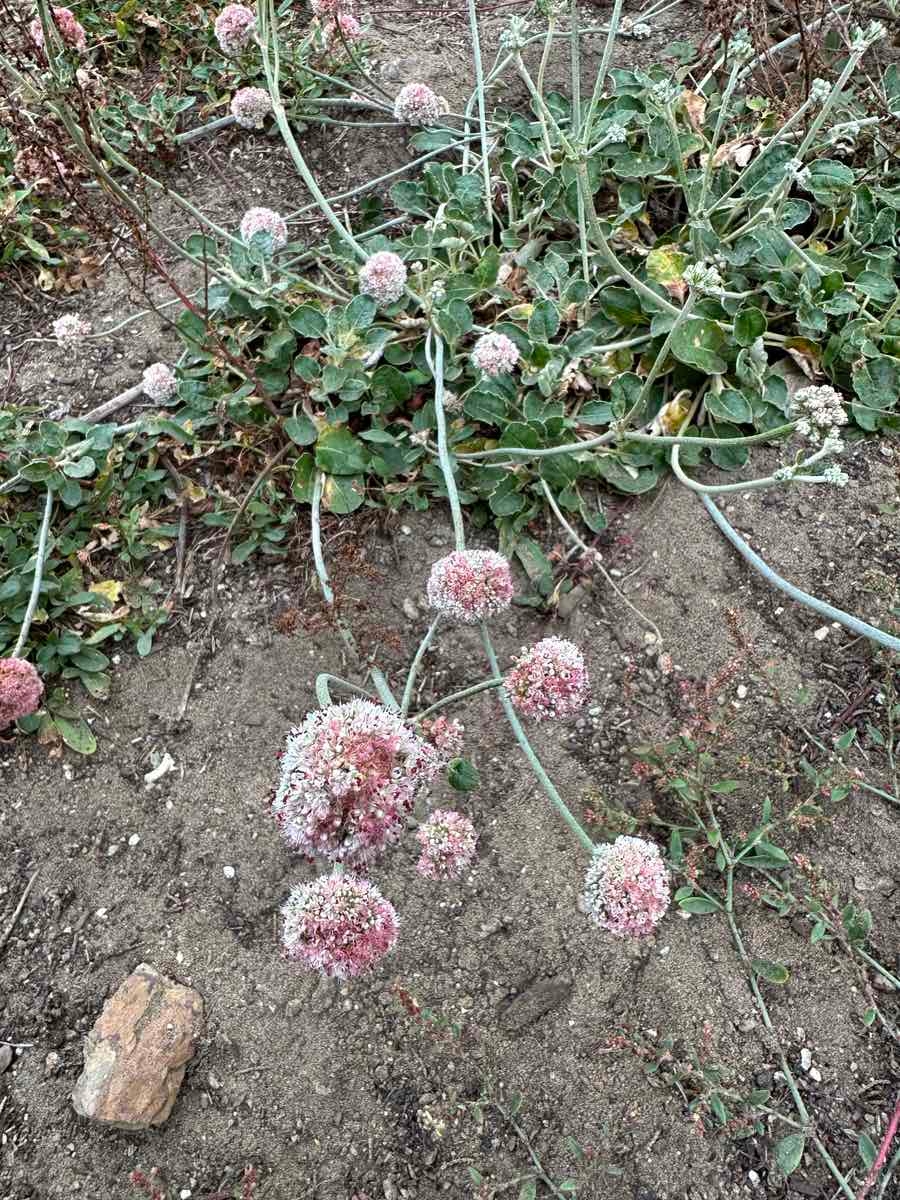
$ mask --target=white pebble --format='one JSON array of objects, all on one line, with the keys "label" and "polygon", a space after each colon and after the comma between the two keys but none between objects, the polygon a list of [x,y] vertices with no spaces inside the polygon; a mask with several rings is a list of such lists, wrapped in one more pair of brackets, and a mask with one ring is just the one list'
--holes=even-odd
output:
[{"label": "white pebble", "polygon": [[141,839],[139,834],[131,834],[128,840],[129,847],[134,847],[139,844]]},{"label": "white pebble", "polygon": [[820,642],[825,640],[827,638],[829,631],[829,626],[823,626],[814,631],[813,637]]},{"label": "white pebble", "polygon": [[230,865],[223,866],[223,874],[227,879],[231,879],[235,878],[236,872],[234,867]]},{"label": "white pebble", "polygon": [[801,1051],[800,1060],[802,1069],[806,1072],[810,1072],[812,1064],[812,1053],[808,1048],[804,1047]]}]

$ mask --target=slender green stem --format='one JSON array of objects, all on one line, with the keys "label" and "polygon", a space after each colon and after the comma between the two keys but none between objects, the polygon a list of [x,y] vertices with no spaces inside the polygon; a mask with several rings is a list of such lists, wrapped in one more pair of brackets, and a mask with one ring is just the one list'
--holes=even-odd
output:
[{"label": "slender green stem", "polygon": [[570,0],[569,8],[570,42],[570,75],[572,106],[572,127],[575,132],[576,137],[580,136],[581,129],[582,109],[581,79],[580,10],[578,0]]},{"label": "slender green stem", "polygon": [[[446,417],[443,400],[444,382],[443,361],[444,347],[442,338],[430,329],[425,344],[426,359],[433,375],[435,388],[434,399],[439,460],[448,497],[454,531],[456,549],[462,551],[465,547],[464,525],[455,477],[455,470],[447,442]],[[431,350],[434,345],[434,356],[432,361]]]},{"label": "slender green stem", "polygon": [[[534,751],[505,690],[501,687],[499,694],[502,707],[515,737],[539,783],[561,817],[588,853],[593,854],[594,842],[562,799]],[[486,622],[481,622],[482,641],[494,680],[500,685],[503,681]]]},{"label": "slender green stem", "polygon": [[[600,573],[606,583],[625,605],[652,631],[656,638],[657,645],[662,644],[662,636],[656,624],[636,607],[621,590],[603,566],[597,555],[593,555],[593,564]],[[545,497],[558,520],[575,545],[588,555],[592,554],[591,550],[564,516],[546,480],[541,479],[541,484]]]},{"label": "slender green stem", "polygon": [[421,641],[408,673],[401,703],[401,712],[405,717],[408,713],[412,698],[413,690],[417,674],[425,655],[441,621],[441,614],[439,613],[432,622]]},{"label": "slender green stem", "polygon": [[46,496],[43,518],[40,527],[34,563],[34,576],[29,599],[17,639],[11,657],[18,658],[25,647],[38,602],[45,563],[50,519],[53,506],[53,490],[48,488]]},{"label": "slender green stem", "polygon": [[632,407],[616,425],[617,435],[622,436],[635,414],[643,411],[650,397],[652,388],[668,357],[673,340],[676,334],[692,312],[697,295],[692,290],[672,325],[644,381],[637,399]]},{"label": "slender green stem", "polygon": [[[619,442],[626,443],[633,442],[663,446],[695,445],[709,447],[711,443],[707,438],[648,434],[639,432],[629,431],[620,434],[614,429],[607,433],[593,438],[538,450],[513,447],[473,452],[461,452],[454,456],[461,461],[478,461],[499,458],[514,458],[524,460],[536,459],[587,451]],[[771,442],[788,435],[795,428],[794,424],[788,424],[772,430],[743,437],[714,440],[716,446],[744,446]]]},{"label": "slender green stem", "polygon": [[502,678],[493,677],[446,696],[431,705],[416,715],[413,719],[417,724],[432,713],[452,704],[463,700],[471,696],[502,686],[504,682]]},{"label": "slender green stem", "polygon": [[635,276],[618,258],[611,248],[604,235],[595,209],[586,162],[580,161],[575,164],[578,187],[582,194],[588,220],[588,227],[601,253],[616,274],[620,275],[633,289],[657,308],[676,316],[681,310],[658,294]]},{"label": "slender green stem", "polygon": [[280,93],[279,83],[278,42],[273,0],[260,0],[258,11],[260,22],[260,34],[259,41],[264,72],[276,123],[291,157],[305,185],[326,219],[341,239],[359,259],[365,260],[366,253],[352,234],[345,227],[322,192],[315,177],[309,168],[293,134]]},{"label": "slender green stem", "polygon": [[381,670],[374,664],[370,666],[369,673],[373,684],[383,704],[393,712],[400,713],[400,706],[390,687],[386,678]]},{"label": "slender green stem", "polygon": [[607,38],[591,98],[586,115],[583,128],[579,129],[579,137],[581,144],[585,145],[589,142],[598,104],[604,90],[606,78],[612,58],[616,37],[618,33],[623,5],[623,0],[615,0],[609,22]]},{"label": "slender green stem", "polygon": [[482,171],[486,211],[489,223],[493,224],[492,185],[487,130],[485,84],[476,5],[476,0],[468,0],[468,14],[472,53],[475,75],[475,88],[477,97],[479,129],[482,159]]},{"label": "slender green stem", "polygon": [[315,477],[311,502],[311,539],[314,563],[324,600],[329,607],[334,607],[334,595],[329,579],[322,549],[320,516],[324,477],[323,472],[318,471]]},{"label": "slender green stem", "polygon": [[355,694],[370,700],[374,699],[369,691],[342,678],[329,673],[320,673],[316,678],[315,688],[317,699],[321,707],[326,707],[333,703],[330,692],[330,684]]}]

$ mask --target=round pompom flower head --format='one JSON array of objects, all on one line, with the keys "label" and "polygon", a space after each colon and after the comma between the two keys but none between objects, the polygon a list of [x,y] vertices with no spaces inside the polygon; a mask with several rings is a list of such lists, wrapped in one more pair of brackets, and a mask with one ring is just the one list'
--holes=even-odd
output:
[{"label": "round pompom flower head", "polygon": [[326,40],[329,45],[341,44],[341,34],[344,41],[349,43],[361,40],[363,36],[363,30],[358,20],[352,14],[340,11],[328,25],[325,32]]},{"label": "round pompom flower head", "polygon": [[641,937],[651,935],[666,912],[670,899],[669,876],[657,845],[637,837],[621,835],[612,843],[601,844],[596,847],[584,881],[583,908],[598,926],[620,937]]},{"label": "round pompom flower head", "polygon": [[407,270],[401,258],[395,253],[388,251],[380,251],[371,255],[362,266],[359,273],[359,292],[370,296],[380,304],[391,304],[400,299],[404,292],[407,279]]},{"label": "round pompom flower head", "polygon": [[161,362],[156,362],[144,370],[142,380],[142,385],[143,394],[156,403],[164,403],[170,400],[176,395],[178,388],[178,382],[173,372],[169,366]]},{"label": "round pompom flower head", "polygon": [[407,83],[395,97],[394,112],[395,119],[408,125],[426,126],[437,123],[448,110],[447,102],[426,85],[419,83]]},{"label": "round pompom flower head", "polygon": [[255,234],[262,232],[269,234],[271,238],[273,250],[282,249],[288,242],[288,232],[285,220],[276,211],[263,207],[251,207],[243,216],[240,227],[241,236],[245,242],[249,242]]},{"label": "round pompom flower head", "polygon": [[272,104],[269,94],[265,89],[257,87],[245,87],[238,90],[234,95],[231,102],[230,109],[237,125],[243,128],[253,130],[260,130],[264,128],[265,119],[272,111]]},{"label": "round pompom flower head", "polygon": [[[85,51],[87,44],[85,31],[70,9],[63,7],[53,7],[52,12],[55,25],[65,45],[80,53]],[[40,18],[36,16],[29,26],[29,33],[34,44],[42,50],[44,46],[44,33]]]},{"label": "round pompom flower head", "polygon": [[474,347],[471,360],[479,370],[492,377],[510,373],[520,358],[518,347],[510,338],[503,334],[490,333],[480,336]]},{"label": "round pompom flower head", "polygon": [[237,55],[251,44],[256,28],[256,18],[253,10],[242,4],[228,4],[217,16],[214,25],[215,36],[223,53],[230,56]]},{"label": "round pompom flower head", "polygon": [[354,865],[370,863],[389,844],[396,841],[417,798],[436,776],[444,761],[439,752],[417,735],[400,716],[371,701],[356,699],[310,713],[301,726],[290,731],[281,761],[281,775],[271,807],[287,843],[300,853]]},{"label": "round pompom flower head", "polygon": [[439,880],[458,879],[475,857],[477,834],[471,820],[463,814],[452,810],[435,809],[420,826],[415,836],[423,850],[417,864],[417,871],[428,879]]},{"label": "round pompom flower head", "polygon": [[43,684],[35,667],[27,660],[17,657],[0,658],[0,730],[7,728],[11,723],[36,711],[44,691]]},{"label": "round pompom flower head", "polygon": [[371,970],[394,946],[397,938],[398,920],[395,909],[372,883],[348,874],[331,874],[294,888],[283,908],[283,947],[288,958],[324,975],[344,979],[358,976]]},{"label": "round pompom flower head", "polygon": [[91,334],[92,326],[77,313],[67,313],[53,321],[52,332],[58,343],[64,349],[74,352],[80,349],[82,340]]},{"label": "round pompom flower head", "polygon": [[583,654],[571,641],[549,636],[521,653],[506,676],[506,691],[516,708],[522,713],[537,720],[552,719],[566,720],[576,713],[585,705],[588,694],[588,677]]},{"label": "round pompom flower head", "polygon": [[431,607],[464,623],[475,623],[504,611],[510,605],[514,591],[511,570],[508,560],[494,551],[468,550],[454,552],[436,562],[432,567],[427,587],[428,600]]}]

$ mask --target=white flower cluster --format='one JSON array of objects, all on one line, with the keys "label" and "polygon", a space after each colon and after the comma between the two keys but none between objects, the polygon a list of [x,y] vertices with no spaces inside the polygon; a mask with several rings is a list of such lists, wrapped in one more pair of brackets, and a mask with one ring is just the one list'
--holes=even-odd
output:
[{"label": "white flower cluster", "polygon": [[721,293],[723,289],[723,280],[717,269],[713,266],[700,262],[691,264],[684,269],[683,276],[684,280],[692,290],[701,294],[714,294]]},{"label": "white flower cluster", "polygon": [[822,104],[828,99],[832,89],[831,85],[828,81],[821,78],[817,78],[812,81],[809,90],[809,99],[815,103]]},{"label": "white flower cluster", "polygon": [[501,33],[499,41],[502,49],[515,52],[525,46],[530,33],[528,24],[523,18],[515,16],[510,19],[509,27]]},{"label": "white flower cluster", "polygon": [[824,437],[824,448],[834,454],[844,448],[838,432],[839,427],[846,425],[848,419],[839,393],[829,385],[817,386],[811,385],[797,391],[792,400],[792,415],[796,421],[796,430],[817,445]]},{"label": "white flower cluster", "polygon": [[651,91],[652,99],[658,104],[663,107],[674,104],[678,100],[681,95],[681,87],[672,80],[662,80],[653,84]]},{"label": "white flower cluster", "polygon": [[745,61],[752,57],[755,53],[752,41],[746,27],[742,26],[733,32],[729,41],[728,48],[730,56],[739,61]]},{"label": "white flower cluster", "polygon": [[636,40],[644,40],[648,38],[652,35],[652,29],[650,25],[643,22],[634,23],[628,18],[624,18],[621,22],[619,30],[619,36],[626,38],[630,38]]},{"label": "white flower cluster", "polygon": [[602,140],[604,144],[620,144],[627,142],[627,129],[622,125],[617,123],[613,123],[608,126]]}]

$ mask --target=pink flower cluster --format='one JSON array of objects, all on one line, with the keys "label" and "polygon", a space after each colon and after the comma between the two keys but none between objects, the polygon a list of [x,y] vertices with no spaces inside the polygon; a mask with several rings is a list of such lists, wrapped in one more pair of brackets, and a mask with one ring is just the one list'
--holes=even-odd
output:
[{"label": "pink flower cluster", "polygon": [[511,602],[514,590],[509,562],[495,551],[467,550],[454,552],[436,562],[432,567],[427,587],[428,600],[431,607],[464,623],[476,623],[507,609]]},{"label": "pink flower cluster", "polygon": [[395,253],[388,251],[380,251],[371,255],[362,266],[359,273],[359,282],[360,292],[370,296],[380,304],[391,304],[400,299],[403,295],[407,279],[407,270],[401,258]]},{"label": "pink flower cluster", "polygon": [[156,403],[165,403],[176,395],[178,388],[178,382],[171,368],[162,362],[156,362],[144,370],[142,380],[142,385],[143,394]]},{"label": "pink flower cluster", "polygon": [[275,211],[265,207],[253,207],[246,211],[241,221],[240,230],[241,236],[245,242],[249,242],[255,234],[262,232],[269,234],[271,238],[273,250],[278,250],[285,246],[288,240],[288,232],[285,220]]},{"label": "pink flower cluster", "polygon": [[238,90],[234,95],[231,102],[230,109],[237,125],[244,129],[259,130],[264,127],[265,119],[272,111],[272,104],[268,91],[258,87],[245,87]]},{"label": "pink flower cluster", "polygon": [[526,716],[539,720],[550,718],[562,720],[570,718],[583,707],[588,695],[588,677],[583,654],[572,642],[556,637],[548,637],[522,652],[506,676],[506,690],[515,707]]},{"label": "pink flower cluster", "polygon": [[253,10],[242,4],[228,4],[217,16],[214,25],[214,32],[223,53],[230,56],[238,54],[248,47],[252,42],[256,27],[256,18]]},{"label": "pink flower cluster", "polygon": [[34,666],[26,660],[18,657],[0,658],[0,730],[4,729],[13,722],[36,711],[44,691],[43,684]]},{"label": "pink flower cluster", "polygon": [[458,720],[448,718],[444,715],[431,719],[427,718],[422,721],[420,727],[423,735],[440,753],[443,759],[447,761],[459,755],[463,747],[464,727]]},{"label": "pink flower cluster", "polygon": [[342,34],[344,40],[349,43],[361,40],[363,36],[363,30],[358,20],[348,12],[340,12],[335,16],[334,20],[329,22],[325,29],[325,35],[326,41],[330,46],[336,43],[340,45]]},{"label": "pink flower cluster", "polygon": [[281,778],[271,807],[285,839],[292,848],[310,856],[318,855],[336,862],[367,864],[399,836],[403,822],[423,789],[432,781],[444,762],[437,750],[421,739],[401,717],[372,702],[356,699],[309,713],[302,725],[290,732],[281,762]]},{"label": "pink flower cluster", "polygon": [[351,6],[346,0],[310,0],[310,6],[314,15],[319,18],[325,18],[334,16]]},{"label": "pink flower cluster", "polygon": [[69,351],[77,351],[83,338],[90,335],[93,327],[77,313],[66,313],[53,322],[52,329],[54,336],[61,347]]},{"label": "pink flower cluster", "polygon": [[327,976],[342,979],[354,977],[369,971],[396,944],[398,921],[395,909],[372,883],[348,874],[335,873],[295,887],[283,907],[283,946],[287,957]]},{"label": "pink flower cluster", "polygon": [[426,126],[436,124],[446,112],[448,107],[445,101],[426,85],[419,83],[407,83],[395,97],[394,112],[395,119],[409,125]]},{"label": "pink flower cluster", "polygon": [[504,334],[488,333],[480,337],[474,346],[472,360],[475,366],[485,374],[493,377],[511,372],[519,359],[519,350],[513,341]]},{"label": "pink flower cluster", "polygon": [[435,880],[458,879],[475,857],[477,835],[471,820],[463,814],[452,810],[435,809],[417,830],[416,838],[423,850],[417,864],[417,871],[427,878]]},{"label": "pink flower cluster", "polygon": [[[64,43],[69,47],[80,53],[85,51],[87,44],[85,31],[70,9],[63,7],[54,7],[51,11],[57,29]],[[34,44],[39,48],[44,48],[44,37],[43,28],[39,17],[35,17],[29,27],[29,33]]]},{"label": "pink flower cluster", "polygon": [[620,937],[641,937],[651,935],[667,910],[670,900],[669,876],[657,845],[637,837],[621,835],[611,844],[601,844],[596,847],[585,877],[583,899],[585,911],[598,926]]}]

